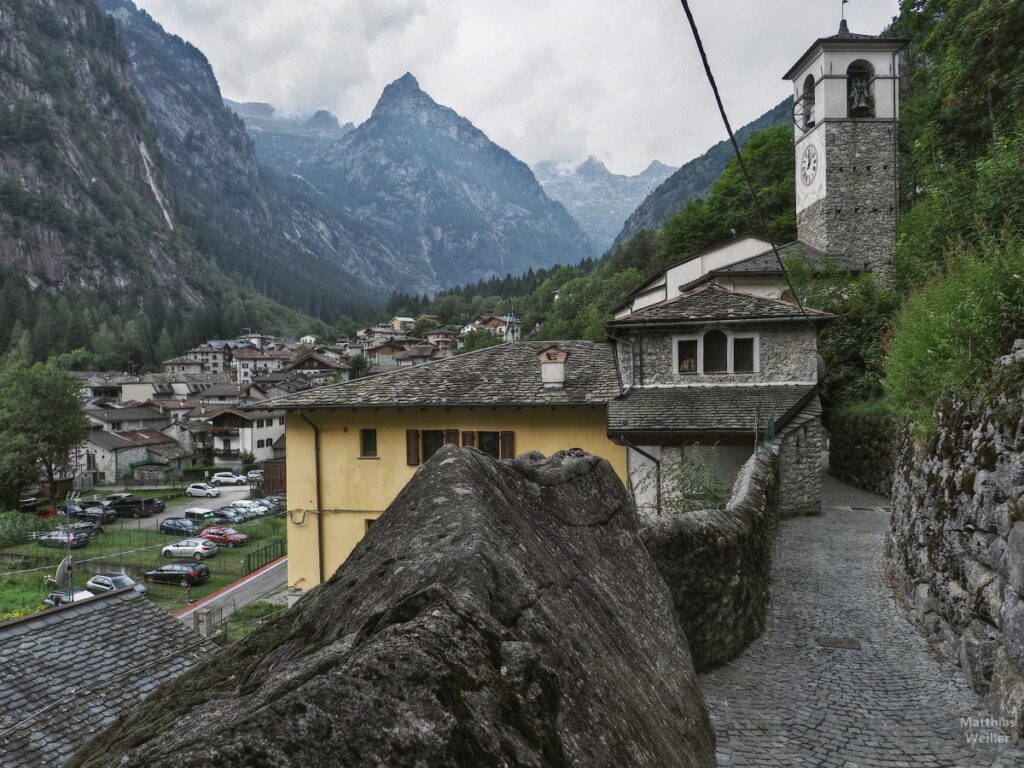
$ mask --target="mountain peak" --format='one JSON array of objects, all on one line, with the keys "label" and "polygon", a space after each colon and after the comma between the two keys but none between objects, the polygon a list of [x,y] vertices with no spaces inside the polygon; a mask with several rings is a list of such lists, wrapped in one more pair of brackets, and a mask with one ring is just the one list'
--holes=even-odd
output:
[{"label": "mountain peak", "polygon": [[387,112],[410,112],[410,105],[425,105],[433,102],[431,98],[421,89],[417,80],[412,74],[408,72],[401,77],[393,81],[384,88],[378,101],[373,111],[374,116]]},{"label": "mountain peak", "polygon": [[597,176],[610,175],[610,172],[603,162],[591,155],[576,169],[576,173],[582,175]]},{"label": "mountain peak", "polygon": [[336,116],[324,109],[320,109],[306,121],[305,125],[308,127],[328,131],[336,131],[340,132],[342,128]]},{"label": "mountain peak", "polygon": [[638,176],[651,177],[668,176],[678,169],[666,165],[657,160],[653,160]]}]

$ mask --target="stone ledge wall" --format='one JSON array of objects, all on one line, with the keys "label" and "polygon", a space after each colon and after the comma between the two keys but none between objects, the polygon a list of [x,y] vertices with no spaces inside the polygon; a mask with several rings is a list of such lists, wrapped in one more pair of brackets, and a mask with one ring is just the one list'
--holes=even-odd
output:
[{"label": "stone ledge wall", "polygon": [[925,445],[905,436],[900,450],[894,482],[889,546],[898,580],[911,605],[913,617],[946,655],[959,663],[969,684],[982,695],[1000,724],[1018,741],[1024,739],[1024,342],[1017,341],[1013,354],[1001,358],[996,368],[998,395],[988,403],[948,401],[937,410],[939,430]]},{"label": "stone ledge wall", "polygon": [[727,508],[641,519],[641,537],[670,589],[677,618],[689,642],[695,668],[700,671],[720,665],[734,658],[764,630],[766,612],[771,596],[771,556],[779,517],[777,469],[777,454],[770,453],[751,457],[744,465],[735,482]]},{"label": "stone ledge wall", "polygon": [[830,427],[829,474],[853,486],[887,497],[892,494],[893,477],[899,445],[900,425],[895,417],[886,413],[848,414],[840,412],[831,415]]}]

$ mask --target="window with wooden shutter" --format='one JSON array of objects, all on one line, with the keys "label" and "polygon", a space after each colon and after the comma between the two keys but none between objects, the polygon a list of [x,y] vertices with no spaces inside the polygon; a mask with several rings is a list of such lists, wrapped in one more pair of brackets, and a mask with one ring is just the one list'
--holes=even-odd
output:
[{"label": "window with wooden shutter", "polygon": [[500,447],[499,432],[494,432],[484,431],[478,433],[479,444],[478,449],[496,459],[500,458]]},{"label": "window with wooden shutter", "polygon": [[500,457],[503,459],[515,457],[515,443],[514,432],[510,431],[502,431],[500,434]]},{"label": "window with wooden shutter", "polygon": [[444,445],[459,445],[459,431],[456,429],[446,429],[444,432]]},{"label": "window with wooden shutter", "polygon": [[406,430],[407,465],[413,466],[420,464],[419,451],[419,430]]},{"label": "window with wooden shutter", "polygon": [[471,431],[463,431],[462,434],[462,445],[465,447],[475,447],[475,433]]},{"label": "window with wooden shutter", "polygon": [[422,433],[422,459],[424,463],[431,458],[431,456],[445,444],[445,432],[442,430],[424,430]]}]

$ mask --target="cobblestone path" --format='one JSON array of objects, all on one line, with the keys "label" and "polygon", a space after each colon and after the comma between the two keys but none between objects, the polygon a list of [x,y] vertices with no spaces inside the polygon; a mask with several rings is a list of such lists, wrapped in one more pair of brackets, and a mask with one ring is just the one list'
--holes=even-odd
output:
[{"label": "cobblestone path", "polygon": [[[701,676],[701,683],[716,731],[719,766],[746,767],[790,766],[861,768],[880,766],[914,766],[955,767],[1024,766],[1024,753],[1011,745],[1001,730],[976,721],[990,715],[953,664],[935,658],[894,597],[884,577],[883,537],[888,523],[887,501],[828,479],[826,485],[824,515],[782,522],[775,553],[773,599],[766,632],[732,663]],[[837,646],[854,639],[861,649],[822,646],[818,638]]]}]

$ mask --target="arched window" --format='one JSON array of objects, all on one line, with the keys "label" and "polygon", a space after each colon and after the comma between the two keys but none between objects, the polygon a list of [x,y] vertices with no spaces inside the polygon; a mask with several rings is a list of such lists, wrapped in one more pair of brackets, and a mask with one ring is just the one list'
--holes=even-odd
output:
[{"label": "arched window", "polygon": [[874,81],[874,70],[869,62],[862,60],[857,60],[850,64],[847,70],[847,83],[848,117],[875,117],[875,100],[873,95]]},{"label": "arched window", "polygon": [[802,127],[806,130],[812,128],[815,124],[815,84],[813,75],[809,74],[805,79],[801,99],[802,103],[803,125]]},{"label": "arched window", "polygon": [[728,340],[724,332],[717,330],[712,330],[705,334],[703,342],[703,353],[704,373],[726,373],[728,369]]}]

